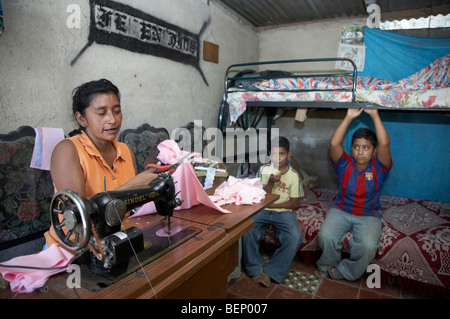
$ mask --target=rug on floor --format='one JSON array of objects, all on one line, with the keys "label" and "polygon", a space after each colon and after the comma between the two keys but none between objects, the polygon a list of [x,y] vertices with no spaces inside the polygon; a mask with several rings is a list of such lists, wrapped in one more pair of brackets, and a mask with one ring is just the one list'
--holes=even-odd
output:
[{"label": "rug on floor", "polygon": [[317,278],[315,275],[305,273],[296,270],[292,270],[287,274],[285,279],[280,285],[310,294],[315,294],[319,287],[321,283],[322,279]]}]

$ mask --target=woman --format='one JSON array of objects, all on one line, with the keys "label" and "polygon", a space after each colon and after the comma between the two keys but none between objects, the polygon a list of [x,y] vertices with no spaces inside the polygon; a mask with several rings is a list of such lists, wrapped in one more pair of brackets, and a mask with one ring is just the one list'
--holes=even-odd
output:
[{"label": "woman", "polygon": [[[64,139],[56,145],[53,151],[51,161],[51,174],[56,191],[68,188],[83,197],[90,197],[105,190],[128,189],[144,187],[157,176],[153,171],[147,170],[137,175],[136,162],[134,153],[126,144],[118,142],[116,138],[120,130],[122,121],[122,115],[119,90],[116,86],[106,79],[88,82],[75,89],[72,106],[74,116],[81,128],[69,134],[71,137]],[[52,227],[45,233],[46,243],[49,248],[51,244],[59,243],[58,239]]]}]

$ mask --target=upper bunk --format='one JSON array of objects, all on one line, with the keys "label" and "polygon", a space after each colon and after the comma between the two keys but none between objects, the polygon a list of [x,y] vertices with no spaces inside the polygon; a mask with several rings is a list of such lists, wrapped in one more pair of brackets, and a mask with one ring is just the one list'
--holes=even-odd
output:
[{"label": "upper bunk", "polygon": [[[431,111],[446,112],[450,111],[450,55],[446,55],[408,77],[398,81],[388,81],[376,78],[358,76],[356,65],[354,61],[348,58],[323,58],[270,61],[234,64],[229,66],[226,72],[224,84],[225,90],[218,117],[218,128],[222,129],[241,121],[240,127],[256,127],[263,115],[264,110],[278,108],[323,108],[336,109],[359,108],[374,108],[382,110],[409,111]],[[345,62],[352,67],[343,69],[338,67]],[[317,69],[301,66],[312,63]],[[278,70],[274,71],[266,68],[275,66]],[[326,68],[321,68],[319,63],[326,63]],[[258,109],[249,115],[248,109]],[[329,68],[330,64],[335,65],[334,69]],[[246,119],[241,118],[245,112]]]}]

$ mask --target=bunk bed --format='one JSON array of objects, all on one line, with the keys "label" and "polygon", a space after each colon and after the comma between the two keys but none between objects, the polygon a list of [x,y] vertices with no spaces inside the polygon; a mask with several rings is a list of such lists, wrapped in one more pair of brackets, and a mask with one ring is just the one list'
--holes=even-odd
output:
[{"label": "bunk bed", "polygon": [[[390,111],[431,112],[442,112],[448,115],[450,110],[450,54],[435,61],[423,69],[400,81],[390,82],[375,78],[358,77],[355,63],[351,59],[341,58],[307,59],[234,64],[227,69],[225,79],[225,91],[218,115],[218,127],[225,134],[226,127],[258,128],[262,117],[267,114],[267,128],[269,132],[272,121],[277,109],[320,109],[373,108]],[[380,265],[385,281],[433,293],[450,293],[450,218],[450,203],[393,196],[383,195],[382,219],[383,225],[382,244],[373,263]],[[316,184],[313,188],[305,186],[305,195],[300,206],[294,212],[303,236],[303,242],[298,252],[306,261],[314,261],[320,254],[317,238],[317,234],[329,208],[333,205],[338,190],[318,188]],[[349,63],[352,67],[350,71],[335,70],[326,73],[311,71],[300,73],[281,70],[277,71],[267,70],[262,71],[254,69],[275,65],[279,66],[310,62]],[[278,245],[278,240],[274,232],[270,227],[263,240],[264,245]],[[349,253],[348,242],[351,237],[350,231],[343,243],[343,253]]]},{"label": "bunk bed", "polygon": [[[328,108],[332,109],[345,108],[375,108],[385,110],[410,111],[450,111],[450,77],[449,72],[450,54],[435,61],[421,70],[404,79],[395,82],[369,77],[358,77],[356,65],[353,60],[346,58],[332,58],[300,59],[234,64],[229,66],[226,72],[224,81],[225,91],[219,110],[218,123],[218,128],[222,130],[227,127],[237,125],[245,129],[257,126],[267,110],[268,127],[277,108]],[[338,64],[347,63],[351,66],[348,71],[336,68],[331,71],[285,71],[284,69],[294,69],[304,64],[321,62]],[[282,70],[257,70],[271,65],[284,66]]]}]

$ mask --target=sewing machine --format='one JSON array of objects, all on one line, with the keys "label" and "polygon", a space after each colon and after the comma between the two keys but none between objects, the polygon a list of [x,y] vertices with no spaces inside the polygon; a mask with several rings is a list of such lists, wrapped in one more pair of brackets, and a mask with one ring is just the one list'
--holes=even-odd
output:
[{"label": "sewing machine", "polygon": [[[83,198],[76,193],[67,189],[57,192],[51,202],[50,213],[52,225],[58,237],[67,248],[78,251],[73,262],[82,266],[82,279],[86,288],[94,291],[118,281],[125,276],[137,270],[143,265],[155,259],[199,233],[199,230],[189,226],[172,228],[171,218],[174,209],[182,204],[183,200],[176,197],[174,182],[169,172],[165,172],[160,174],[145,188],[101,192],[89,198]],[[122,222],[129,211],[153,200],[158,214],[164,216],[164,220],[141,230],[136,227],[124,228]]]}]

